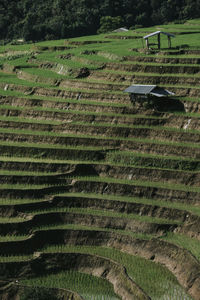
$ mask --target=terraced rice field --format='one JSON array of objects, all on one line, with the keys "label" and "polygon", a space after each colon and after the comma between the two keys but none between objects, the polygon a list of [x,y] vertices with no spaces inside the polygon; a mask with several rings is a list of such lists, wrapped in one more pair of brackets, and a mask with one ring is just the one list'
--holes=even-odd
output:
[{"label": "terraced rice field", "polygon": [[[200,36],[198,23],[191,28],[190,24],[162,26],[164,30],[175,34],[172,49],[167,49],[167,41],[161,40],[163,49],[147,51],[143,49],[141,36],[146,32],[153,32],[156,28],[140,29],[134,32],[110,34],[16,46],[10,45],[1,48],[0,57],[0,254],[0,294],[3,299],[29,299],[30,293],[39,299],[78,299],[99,300],[106,299],[199,300],[200,290],[200,125],[200,48],[197,42]],[[123,92],[128,86],[134,84],[155,84],[173,91],[176,95],[168,100],[162,100],[156,108],[133,106],[128,94]]]}]

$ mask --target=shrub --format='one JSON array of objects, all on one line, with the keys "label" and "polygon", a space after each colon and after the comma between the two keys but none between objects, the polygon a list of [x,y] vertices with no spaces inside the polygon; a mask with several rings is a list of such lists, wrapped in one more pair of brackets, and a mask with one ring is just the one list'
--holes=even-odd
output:
[{"label": "shrub", "polygon": [[54,295],[52,290],[43,288],[33,287],[34,288],[29,288],[25,289],[23,293],[20,297],[20,300],[60,300]]}]

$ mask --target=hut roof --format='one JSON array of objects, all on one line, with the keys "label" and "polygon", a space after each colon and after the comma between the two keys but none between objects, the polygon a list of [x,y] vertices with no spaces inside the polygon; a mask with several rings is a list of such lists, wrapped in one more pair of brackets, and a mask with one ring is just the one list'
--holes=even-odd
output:
[{"label": "hut roof", "polygon": [[120,28],[113,30],[113,32],[128,32],[129,30],[125,28]]},{"label": "hut roof", "polygon": [[159,97],[165,97],[170,95],[174,95],[175,94],[163,88],[159,87],[155,85],[133,85],[124,90],[124,92],[126,92],[134,94],[147,95],[151,95]]},{"label": "hut roof", "polygon": [[157,35],[161,33],[168,36],[173,37],[174,37],[176,36],[170,33],[168,33],[161,31],[156,31],[156,32],[149,34],[143,37],[145,39],[146,39],[155,35]]}]

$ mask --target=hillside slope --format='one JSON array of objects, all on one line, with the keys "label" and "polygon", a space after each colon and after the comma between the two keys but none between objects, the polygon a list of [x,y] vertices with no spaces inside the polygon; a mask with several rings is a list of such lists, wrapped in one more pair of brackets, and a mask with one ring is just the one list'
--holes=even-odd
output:
[{"label": "hillside slope", "polygon": [[[2,47],[0,54],[0,147],[1,151],[0,162],[0,293],[4,299],[29,299],[30,294],[37,294],[38,299],[100,299],[199,299],[200,291],[200,211],[199,207],[200,191],[200,121],[199,116],[200,100],[200,46],[198,42],[200,36],[198,19],[181,25],[167,25],[122,33],[116,33],[65,40]],[[153,106],[146,103],[142,105],[133,104],[124,90],[132,84],[148,84],[161,86],[175,93],[172,98],[159,100]],[[163,36],[161,42],[161,50],[153,49],[147,51],[142,47],[144,35],[160,29],[175,34],[171,49],[167,49],[167,38]]]}]

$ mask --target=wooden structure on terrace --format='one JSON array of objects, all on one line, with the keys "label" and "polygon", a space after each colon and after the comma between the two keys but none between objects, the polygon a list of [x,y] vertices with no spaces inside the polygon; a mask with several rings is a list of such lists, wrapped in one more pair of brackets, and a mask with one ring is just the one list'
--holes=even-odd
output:
[{"label": "wooden structure on terrace", "polygon": [[147,99],[149,97],[164,97],[172,95],[174,95],[175,94],[163,88],[159,87],[156,85],[141,85],[137,84],[139,85],[132,85],[123,91],[130,93],[134,98],[139,100],[143,99]]},{"label": "wooden structure on terrace", "polygon": [[139,104],[140,107],[144,105],[146,103],[149,107],[149,105],[153,106],[154,103],[156,98],[166,98],[166,97],[174,95],[174,93],[167,90],[161,87],[159,87],[156,85],[141,85],[137,84],[139,85],[132,85],[126,89],[125,88],[124,92],[128,92],[130,95],[130,99],[133,104]]},{"label": "wooden structure on terrace", "polygon": [[[155,45],[159,46],[158,47],[159,50],[161,48],[161,44],[160,39],[161,41],[160,37],[162,33],[163,34],[167,36],[168,40],[168,47],[171,48],[171,37],[175,37],[175,35],[161,31],[156,31],[156,32],[149,34],[143,37],[145,39],[146,43],[146,46],[149,50],[150,46]],[[157,35],[157,43],[149,43],[149,38],[154,36]]]}]

